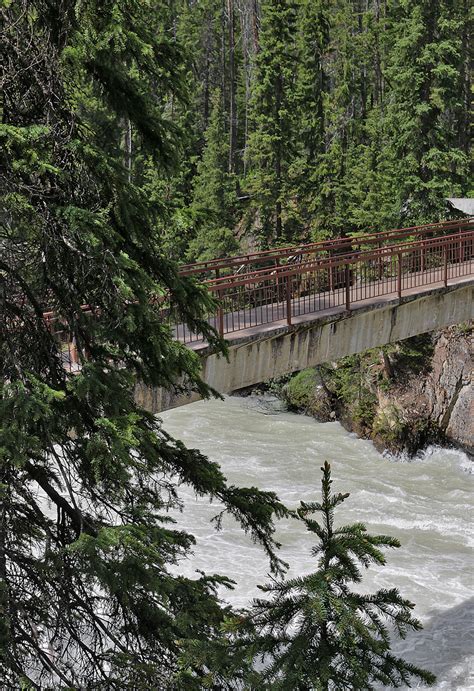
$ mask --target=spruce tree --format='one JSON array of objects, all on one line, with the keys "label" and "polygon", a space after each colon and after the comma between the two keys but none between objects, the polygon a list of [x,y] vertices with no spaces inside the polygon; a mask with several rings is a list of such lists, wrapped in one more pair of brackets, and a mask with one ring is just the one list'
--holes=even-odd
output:
[{"label": "spruce tree", "polygon": [[228,172],[229,142],[226,136],[225,123],[222,105],[222,96],[220,90],[216,90],[212,99],[212,106],[209,124],[205,134],[205,145],[194,182],[193,199],[191,207],[192,217],[197,229],[196,235],[191,243],[188,251],[190,259],[201,260],[224,256],[237,252],[238,246],[233,231],[235,219],[235,176]]},{"label": "spruce tree", "polygon": [[404,222],[422,222],[446,218],[446,196],[463,196],[469,188],[469,178],[465,120],[467,112],[465,99],[466,79],[465,27],[470,23],[466,5],[459,0],[408,0],[402,3],[390,3],[389,8],[388,40],[392,43],[386,71],[392,88],[387,115],[390,156],[396,163],[394,173],[399,185],[399,218]]},{"label": "spruce tree", "polygon": [[236,630],[250,630],[244,639],[246,645],[252,644],[255,657],[265,667],[261,673],[263,687],[288,690],[372,689],[377,683],[392,687],[410,686],[413,678],[429,685],[436,680],[432,674],[394,655],[390,649],[391,634],[395,633],[404,638],[409,630],[419,630],[422,624],[412,616],[413,604],[401,596],[397,589],[381,589],[367,596],[350,588],[351,584],[359,584],[362,578],[361,567],[386,564],[382,549],[400,547],[397,539],[383,535],[370,535],[362,523],[335,527],[334,512],[349,495],[332,492],[330,464],[326,462],[322,470],[322,502],[302,503],[297,513],[308,529],[318,540],[311,552],[318,559],[316,572],[283,582],[275,581],[261,588],[267,597],[255,601],[247,617],[236,623]]},{"label": "spruce tree", "polygon": [[293,0],[264,0],[261,4],[261,19],[259,37],[259,50],[256,57],[255,75],[252,93],[251,118],[251,133],[247,152],[249,172],[247,181],[253,198],[253,205],[261,215],[261,225],[264,241],[282,240],[284,228],[284,212],[288,209],[287,188],[288,168],[291,162],[294,149],[294,99],[296,60],[295,47],[295,33],[297,6]]},{"label": "spruce tree", "polygon": [[[229,486],[217,465],[169,437],[158,421],[136,403],[134,384],[171,387],[180,376],[205,396],[198,358],[174,340],[161,305],[173,304],[180,319],[203,333],[218,351],[223,346],[202,316],[211,305],[204,290],[179,277],[175,266],[161,252],[159,229],[166,214],[166,200],[149,196],[138,160],[163,169],[172,167],[179,138],[171,104],[184,96],[181,48],[159,18],[167,15],[168,4],[122,0],[51,3],[47,0],[23,0],[2,4],[4,80],[1,107],[0,362],[0,677],[5,688],[84,688],[131,689],[172,688],[183,641],[213,637],[224,616],[215,587],[226,579],[203,575],[194,580],[173,576],[167,568],[190,550],[194,538],[175,527],[166,512],[180,504],[177,482],[190,484],[198,494],[216,498],[266,550],[276,571],[280,568],[273,538],[273,518],[286,512],[273,494]],[[72,373],[65,365],[63,342],[75,342],[79,363]],[[133,147],[124,151],[124,122],[132,135]]]},{"label": "spruce tree", "polygon": [[321,166],[324,165],[325,141],[325,109],[329,86],[325,63],[329,42],[329,7],[326,0],[303,0],[299,7],[297,30],[297,67],[295,97],[297,153],[290,170],[293,193],[298,202],[299,220],[301,224],[310,229],[310,234],[314,236],[319,231],[315,210],[321,208],[322,204]]}]

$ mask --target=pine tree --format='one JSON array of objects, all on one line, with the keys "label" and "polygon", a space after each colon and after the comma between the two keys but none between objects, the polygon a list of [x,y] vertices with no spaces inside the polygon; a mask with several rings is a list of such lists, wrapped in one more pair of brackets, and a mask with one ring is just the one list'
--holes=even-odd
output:
[{"label": "pine tree", "polygon": [[320,167],[324,157],[325,147],[325,103],[329,87],[325,64],[329,43],[329,6],[325,0],[305,0],[301,3],[298,15],[298,39],[297,43],[298,53],[295,106],[297,114],[297,129],[298,153],[290,169],[294,194],[298,201],[300,224],[310,229],[310,235],[314,235],[318,224],[315,218],[315,209],[321,209],[321,190]]},{"label": "pine tree", "polygon": [[294,0],[264,0],[261,4],[261,19],[259,37],[259,50],[256,57],[256,66],[252,97],[252,132],[249,138],[248,155],[249,175],[248,183],[254,199],[254,205],[261,215],[262,232],[266,240],[282,240],[284,227],[284,208],[289,206],[286,196],[286,182],[289,165],[292,159],[294,114],[293,109],[295,73],[295,38],[296,6]]},{"label": "pine tree", "polygon": [[387,117],[392,157],[397,163],[394,173],[399,185],[399,208],[402,221],[422,222],[443,219],[446,215],[445,197],[465,195],[469,186],[468,159],[465,141],[465,87],[466,53],[463,44],[465,27],[469,22],[466,5],[459,0],[407,0],[407,2],[391,4],[389,34],[392,45],[388,61],[387,76],[392,86],[392,90]]},{"label": "pine tree", "polygon": [[195,260],[204,260],[236,253],[238,249],[237,242],[233,233],[235,201],[235,176],[228,172],[229,150],[229,143],[226,136],[225,123],[222,107],[222,96],[219,89],[213,94],[211,114],[205,137],[205,146],[201,160],[197,167],[197,172],[194,182],[193,199],[191,209],[192,216],[197,228],[197,233],[188,250],[189,257]]},{"label": "pine tree", "polygon": [[299,135],[303,145],[307,166],[314,166],[319,155],[324,149],[324,101],[328,88],[328,82],[324,64],[329,41],[329,12],[328,3],[324,0],[313,1],[305,0],[301,4],[298,19],[298,54],[297,97],[298,115],[300,131]]},{"label": "pine tree", "polygon": [[[195,389],[208,396],[196,356],[174,340],[160,306],[171,300],[181,320],[205,334],[217,351],[223,346],[202,315],[211,305],[205,291],[178,276],[175,265],[162,255],[159,230],[166,215],[164,199],[149,198],[145,178],[151,162],[160,170],[172,169],[179,138],[171,105],[184,97],[183,64],[179,45],[161,19],[168,16],[168,3],[121,0],[52,3],[46,0],[23,0],[2,4],[4,85],[1,105],[0,370],[0,677],[5,688],[72,688],[143,689],[171,687],[184,640],[214,637],[224,615],[215,588],[226,579],[202,575],[195,580],[173,576],[167,567],[189,551],[194,538],[175,527],[166,512],[179,504],[177,481],[190,484],[198,494],[216,498],[267,551],[276,570],[280,568],[273,538],[273,518],[286,512],[273,494],[229,486],[216,464],[169,437],[158,421],[136,404],[134,384],[171,387],[181,375]],[[65,367],[62,341],[75,341],[80,365],[73,375]],[[124,122],[132,131],[131,157],[124,149]]]},{"label": "pine tree", "polygon": [[[318,568],[314,573],[282,582],[275,581],[262,588],[267,598],[256,600],[246,620],[237,621],[236,628],[250,628],[246,643],[253,643],[254,657],[267,663],[262,672],[262,685],[268,684],[271,689],[319,690],[338,689],[372,689],[375,683],[397,687],[409,685],[413,677],[428,684],[435,683],[434,675],[395,656],[390,650],[391,627],[402,638],[410,629],[419,630],[422,625],[410,614],[414,605],[401,596],[396,588],[382,589],[373,594],[365,595],[350,589],[350,585],[359,583],[362,577],[360,567],[386,564],[382,549],[400,547],[398,540],[384,535],[370,535],[363,524],[358,523],[335,528],[334,511],[350,495],[332,493],[330,465],[326,462],[322,470],[322,503],[302,503],[298,512],[307,529],[319,539],[311,552],[318,560]],[[316,520],[313,514],[320,514],[321,520]]]}]

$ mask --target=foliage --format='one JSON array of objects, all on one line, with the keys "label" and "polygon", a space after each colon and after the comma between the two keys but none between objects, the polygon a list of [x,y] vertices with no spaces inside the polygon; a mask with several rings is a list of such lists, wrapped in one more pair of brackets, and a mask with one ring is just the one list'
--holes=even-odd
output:
[{"label": "foliage", "polygon": [[331,411],[327,392],[316,369],[306,369],[295,375],[283,388],[282,393],[285,400],[291,409],[301,411],[323,421],[327,420]]},{"label": "foliage", "polygon": [[[179,157],[180,133],[170,105],[184,100],[186,64],[170,29],[169,3],[124,0],[51,3],[45,0],[21,0],[2,4],[4,82],[1,125],[0,336],[0,621],[0,676],[5,687],[143,689],[168,687],[177,671],[183,640],[215,637],[226,611],[216,595],[217,586],[230,583],[222,577],[202,574],[193,579],[173,576],[168,568],[191,550],[194,538],[178,529],[168,515],[169,508],[180,506],[179,483],[191,484],[197,494],[216,499],[268,553],[273,570],[281,570],[273,535],[275,518],[287,512],[273,494],[229,485],[217,465],[168,436],[159,422],[137,404],[133,393],[136,383],[171,388],[179,381],[206,396],[212,392],[201,382],[199,360],[174,339],[161,310],[162,301],[172,300],[180,320],[204,333],[219,353],[224,346],[202,316],[213,303],[203,289],[177,275],[176,265],[162,253],[160,234],[175,212],[159,192]],[[75,341],[80,365],[70,373],[62,341]]]},{"label": "foliage", "polygon": [[[176,33],[189,50],[188,80],[192,90],[190,106],[178,114],[186,124],[186,148],[181,159],[175,199],[185,216],[193,202],[193,190],[202,183],[199,161],[209,160],[208,129],[212,111],[212,92],[220,90],[223,128],[221,142],[224,148],[232,140],[231,121],[235,127],[234,184],[238,205],[230,204],[234,215],[230,226],[222,222],[222,247],[214,218],[201,216],[198,233],[201,252],[207,243],[223,252],[231,229],[245,247],[313,238],[319,239],[351,232],[385,229],[404,224],[442,219],[452,214],[444,198],[468,195],[473,183],[468,168],[470,151],[469,128],[470,98],[469,48],[470,9],[466,0],[416,0],[356,3],[343,0],[329,3],[322,0],[225,0],[207,0],[199,3],[179,3],[175,18]],[[176,232],[178,244],[186,250],[196,233]]]},{"label": "foliage", "polygon": [[213,96],[211,113],[208,127],[205,134],[206,143],[202,157],[197,166],[197,173],[194,179],[193,199],[191,209],[198,229],[189,249],[190,258],[199,261],[237,253],[238,245],[233,233],[234,221],[235,195],[233,175],[228,172],[229,147],[226,139],[222,109],[222,95],[217,89]]},{"label": "foliage", "polygon": [[[220,637],[228,612],[215,593],[227,580],[202,573],[195,580],[173,577],[168,568],[192,549],[193,537],[177,529],[167,512],[180,506],[179,482],[219,502],[266,551],[274,572],[282,570],[274,538],[274,519],[288,513],[274,494],[230,486],[216,465],[168,436],[160,423],[136,404],[134,386],[191,388],[206,396],[212,393],[201,381],[198,357],[174,340],[161,306],[172,304],[180,321],[205,335],[212,348],[222,353],[225,347],[203,316],[214,306],[206,291],[179,276],[174,262],[236,251],[238,245],[265,244],[398,223],[404,216],[420,221],[443,215],[442,197],[464,195],[468,189],[468,3],[414,0],[365,3],[363,9],[345,0],[329,3],[306,0],[204,0],[198,3],[138,0],[21,0],[1,2],[3,86],[1,99],[0,332],[0,674],[7,687],[162,688],[173,683],[184,688],[213,685],[212,669],[184,654],[191,646],[210,646],[217,683],[228,683],[220,665],[225,663],[238,681],[255,677],[247,654],[235,637]],[[338,394],[364,425],[373,421],[375,397],[359,358],[349,359],[333,373]],[[64,344],[72,340],[78,349],[79,367],[69,367]],[[416,364],[418,348],[404,351],[405,360]]]},{"label": "foliage", "polygon": [[330,465],[326,462],[322,469],[322,502],[301,503],[298,514],[309,532],[318,538],[311,554],[317,558],[317,571],[285,581],[274,581],[261,588],[267,597],[255,601],[246,620],[235,623],[244,630],[248,643],[252,645],[255,657],[263,667],[263,688],[304,690],[313,689],[373,689],[376,683],[391,687],[410,686],[413,679],[432,685],[436,679],[432,674],[405,661],[391,652],[391,637],[394,633],[404,638],[409,630],[420,630],[421,623],[412,616],[413,604],[401,596],[397,589],[381,589],[370,595],[351,589],[351,584],[359,584],[362,579],[361,567],[367,568],[372,564],[383,566],[386,561],[382,550],[401,546],[397,539],[388,536],[368,534],[364,524],[360,523],[335,527],[334,512],[350,495],[332,492]]},{"label": "foliage", "polygon": [[259,50],[256,60],[256,78],[251,102],[252,130],[248,145],[249,177],[249,187],[261,213],[263,238],[267,241],[281,240],[283,233],[283,207],[287,205],[287,187],[288,165],[294,145],[294,93],[295,55],[294,36],[297,4],[292,0],[263,0],[262,5],[262,19],[259,38]]},{"label": "foliage", "polygon": [[393,38],[393,47],[387,61],[387,78],[391,81],[394,97],[387,111],[387,126],[390,134],[389,147],[393,148],[398,163],[393,171],[399,181],[404,218],[415,222],[436,219],[445,214],[444,197],[461,195],[468,180],[467,132],[464,120],[467,114],[465,72],[467,6],[461,2],[409,0],[392,7],[388,35]]},{"label": "foliage", "polygon": [[372,378],[370,370],[367,366],[368,360],[373,361],[374,357],[378,357],[378,352],[372,351],[366,351],[365,353],[346,357],[340,360],[335,367],[325,366],[321,368],[322,377],[330,391],[338,402],[341,408],[346,410],[352,419],[363,427],[370,428],[374,418],[377,403],[376,386]]}]

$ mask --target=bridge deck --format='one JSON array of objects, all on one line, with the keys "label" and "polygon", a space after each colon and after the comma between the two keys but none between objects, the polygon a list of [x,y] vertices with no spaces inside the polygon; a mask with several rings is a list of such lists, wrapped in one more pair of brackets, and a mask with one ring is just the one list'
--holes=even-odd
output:
[{"label": "bridge deck", "polygon": [[[287,315],[288,305],[286,299],[243,310],[237,310],[223,314],[223,327],[226,340],[244,340],[288,325]],[[327,291],[291,298],[291,324],[295,325],[313,321],[317,318],[329,317],[347,312],[345,304],[346,293],[345,288],[339,288],[333,291]],[[369,306],[382,305],[396,299],[399,295],[396,280],[392,277],[360,285],[356,283],[350,287],[350,298],[351,310]],[[434,271],[416,272],[405,275],[402,280],[402,297],[422,295],[444,286],[444,268],[439,268]],[[471,261],[466,261],[449,267],[447,286],[451,286],[473,282]],[[175,335],[178,340],[186,342],[189,348],[197,351],[207,347],[207,343],[203,339],[199,340],[180,323],[175,330]],[[208,321],[213,327],[219,329],[219,318],[214,316]],[[249,324],[243,328],[237,328],[242,323]]]},{"label": "bridge deck", "polygon": [[[339,315],[350,311],[391,302],[397,298],[426,295],[438,288],[470,283],[474,277],[474,218],[464,220],[403,229],[356,238],[342,238],[301,246],[267,251],[238,257],[219,259],[181,267],[179,273],[200,282],[216,300],[216,306],[207,317],[208,323],[231,343],[253,340],[256,336],[291,326]],[[79,371],[86,354],[77,350],[73,332],[51,312],[45,312],[45,319],[59,344],[60,353],[66,369],[71,372]],[[191,331],[176,312],[170,294],[157,303],[162,319],[170,324],[175,338],[194,350],[204,350],[208,345],[202,335]],[[462,317],[472,308],[467,304]],[[92,309],[87,305],[82,308],[87,311]]]}]

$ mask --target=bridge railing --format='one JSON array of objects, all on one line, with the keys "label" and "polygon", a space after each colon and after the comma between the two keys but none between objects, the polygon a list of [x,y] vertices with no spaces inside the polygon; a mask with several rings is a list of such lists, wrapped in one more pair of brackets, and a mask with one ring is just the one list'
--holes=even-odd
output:
[{"label": "bridge railing", "polygon": [[[217,307],[207,315],[207,320],[223,336],[250,328],[281,322],[290,324],[306,315],[331,310],[350,309],[354,304],[390,295],[399,296],[432,285],[448,285],[449,281],[474,275],[474,218],[460,222],[446,223],[397,231],[405,242],[383,246],[390,236],[376,237],[377,245],[367,236],[357,239],[359,249],[344,244],[346,239],[339,244],[337,252],[332,255],[327,249],[308,252],[296,263],[283,263],[281,251],[279,260],[263,267],[256,267],[251,263],[247,264],[245,272],[218,275],[203,282],[217,301]],[[55,337],[65,369],[71,372],[79,371],[80,365],[77,349],[71,335],[54,313],[48,312],[43,315]],[[191,332],[183,323],[168,299],[164,297],[160,308],[162,319],[169,323],[177,339],[189,344],[202,342],[202,334]],[[296,248],[288,248],[286,257],[293,256]],[[446,234],[448,228],[455,228],[457,232]],[[231,261],[226,267],[228,272],[233,266]],[[415,230],[421,235],[414,240]],[[87,312],[91,307],[82,306]],[[428,232],[435,237],[426,237]]]},{"label": "bridge railing", "polygon": [[474,229],[474,219],[470,218],[423,225],[369,234],[362,234],[287,247],[278,248],[226,258],[221,258],[184,265],[180,266],[180,274],[184,276],[192,276],[201,281],[233,275],[237,273],[244,275],[252,271],[302,263],[318,257],[328,258],[354,251],[360,251],[370,249],[379,249],[389,244],[393,245],[407,239],[420,240],[430,237],[436,237]]},{"label": "bridge railing", "polygon": [[[286,265],[261,269],[244,274],[235,274],[206,281],[205,285],[218,301],[218,308],[207,319],[223,336],[250,328],[278,322],[290,324],[299,317],[328,310],[350,310],[354,304],[390,296],[399,297],[430,285],[448,285],[448,281],[473,275],[474,231],[461,230],[457,233],[329,257],[317,257],[296,265]],[[194,343],[203,339],[199,334],[192,333],[175,319],[174,327],[175,337],[186,343]]]}]

